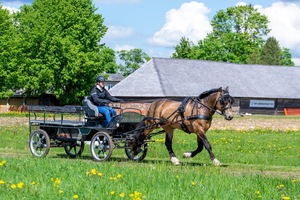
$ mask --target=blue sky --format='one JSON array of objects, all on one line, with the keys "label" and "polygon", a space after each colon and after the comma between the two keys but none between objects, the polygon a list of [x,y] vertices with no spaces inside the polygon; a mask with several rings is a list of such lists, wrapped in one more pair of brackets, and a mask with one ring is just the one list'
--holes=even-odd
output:
[{"label": "blue sky", "polygon": [[[292,54],[294,63],[300,66],[300,0],[246,0],[242,1],[230,0],[206,0],[202,1],[170,0],[94,0],[93,2],[98,12],[105,18],[104,23],[109,29],[105,36],[101,41],[111,48],[117,51],[124,49],[140,48],[151,57],[170,57],[174,50],[174,46],[179,43],[180,38],[184,37],[188,38],[195,43],[203,38],[211,31],[210,22],[211,18],[220,10],[224,10],[229,7],[244,4],[252,4],[263,14],[267,16],[270,22],[269,26],[272,30],[268,36],[273,36],[278,40],[281,47],[289,48]],[[6,0],[2,0],[2,5],[6,8],[13,10],[17,9],[22,5],[26,3],[31,4],[33,0],[22,0],[18,1]]]}]

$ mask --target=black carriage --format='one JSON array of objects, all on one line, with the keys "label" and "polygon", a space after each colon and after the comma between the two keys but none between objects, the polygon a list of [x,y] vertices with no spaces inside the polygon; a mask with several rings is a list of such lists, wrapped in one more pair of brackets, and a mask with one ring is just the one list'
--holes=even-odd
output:
[{"label": "black carriage", "polygon": [[61,107],[53,106],[29,106],[29,128],[30,130],[29,145],[31,153],[35,156],[46,156],[52,147],[63,147],[66,153],[69,157],[74,158],[81,155],[84,149],[85,145],[89,145],[92,158],[97,161],[103,161],[107,160],[111,157],[113,149],[118,148],[124,148],[126,154],[129,159],[139,161],[144,159],[147,153],[147,143],[143,144],[142,151],[137,156],[133,156],[129,148],[129,143],[134,132],[137,126],[142,120],[144,117],[139,109],[134,109],[130,108],[124,109],[117,107],[118,115],[114,116],[109,124],[105,128],[102,124],[105,117],[98,112],[98,108],[86,97],[83,102],[83,106],[65,106]]}]

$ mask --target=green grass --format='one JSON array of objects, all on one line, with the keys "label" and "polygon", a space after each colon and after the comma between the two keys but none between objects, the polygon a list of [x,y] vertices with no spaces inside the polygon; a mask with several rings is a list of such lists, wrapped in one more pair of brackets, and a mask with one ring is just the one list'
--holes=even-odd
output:
[{"label": "green grass", "polygon": [[0,127],[0,199],[75,199],[77,194],[79,199],[164,199],[168,200],[197,199],[300,199],[300,131],[283,131],[261,130],[244,131],[222,130],[210,130],[207,135],[216,156],[223,164],[220,168],[213,166],[206,149],[192,159],[181,159],[183,152],[196,149],[196,138],[194,134],[189,135],[180,131],[175,132],[173,148],[181,162],[181,166],[174,166],[170,163],[168,154],[164,144],[164,134],[153,137],[158,142],[150,143],[148,153],[144,161],[138,163],[127,159],[123,149],[115,149],[110,160],[101,163],[92,161],[88,146],[86,145],[82,158],[69,159],[62,148],[51,148],[47,157],[39,158],[31,156],[27,143],[29,136],[28,127],[24,125],[16,126],[8,126]]}]

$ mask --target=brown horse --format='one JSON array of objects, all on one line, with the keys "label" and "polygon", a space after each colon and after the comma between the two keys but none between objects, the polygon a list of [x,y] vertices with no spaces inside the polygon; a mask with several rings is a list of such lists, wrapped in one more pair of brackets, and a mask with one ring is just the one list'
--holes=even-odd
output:
[{"label": "brown horse", "polygon": [[213,152],[210,144],[205,134],[210,127],[214,113],[217,112],[222,115],[227,120],[233,119],[233,113],[232,109],[233,99],[229,94],[227,86],[224,90],[222,88],[212,89],[201,94],[196,98],[186,98],[181,102],[164,99],[154,101],[149,107],[147,116],[144,119],[139,125],[134,134],[130,147],[133,155],[137,155],[141,150],[141,146],[151,137],[151,132],[155,129],[160,128],[164,129],[160,132],[165,132],[166,134],[165,144],[170,156],[171,162],[175,165],[179,165],[179,161],[176,156],[172,148],[172,142],[174,129],[180,129],[188,133],[195,133],[197,136],[197,141],[198,147],[193,152],[185,152],[183,155],[184,158],[193,157],[202,151],[204,146],[208,152],[212,161],[215,166],[219,166],[220,162],[216,158]]}]

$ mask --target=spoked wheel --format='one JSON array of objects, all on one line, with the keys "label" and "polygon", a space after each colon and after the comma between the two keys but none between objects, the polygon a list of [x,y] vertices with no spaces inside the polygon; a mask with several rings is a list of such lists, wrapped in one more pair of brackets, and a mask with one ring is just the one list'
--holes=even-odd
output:
[{"label": "spoked wheel", "polygon": [[46,131],[39,129],[30,134],[30,138],[29,143],[30,150],[33,155],[38,157],[45,156],[47,155],[50,149],[50,139]]},{"label": "spoked wheel", "polygon": [[109,134],[105,132],[97,132],[92,138],[90,146],[91,153],[94,160],[99,161],[103,161],[107,160],[111,157],[113,148],[113,143],[111,138]]},{"label": "spoked wheel", "polygon": [[64,148],[67,155],[71,158],[76,158],[77,156],[81,156],[82,153],[84,149],[84,141],[75,141],[77,142],[72,142],[65,145]]},{"label": "spoked wheel", "polygon": [[133,156],[133,154],[131,150],[128,146],[128,143],[126,143],[125,152],[128,158],[134,161],[141,161],[146,157],[148,149],[148,144],[146,143],[141,146],[141,150],[140,153],[139,153],[135,156]]}]

